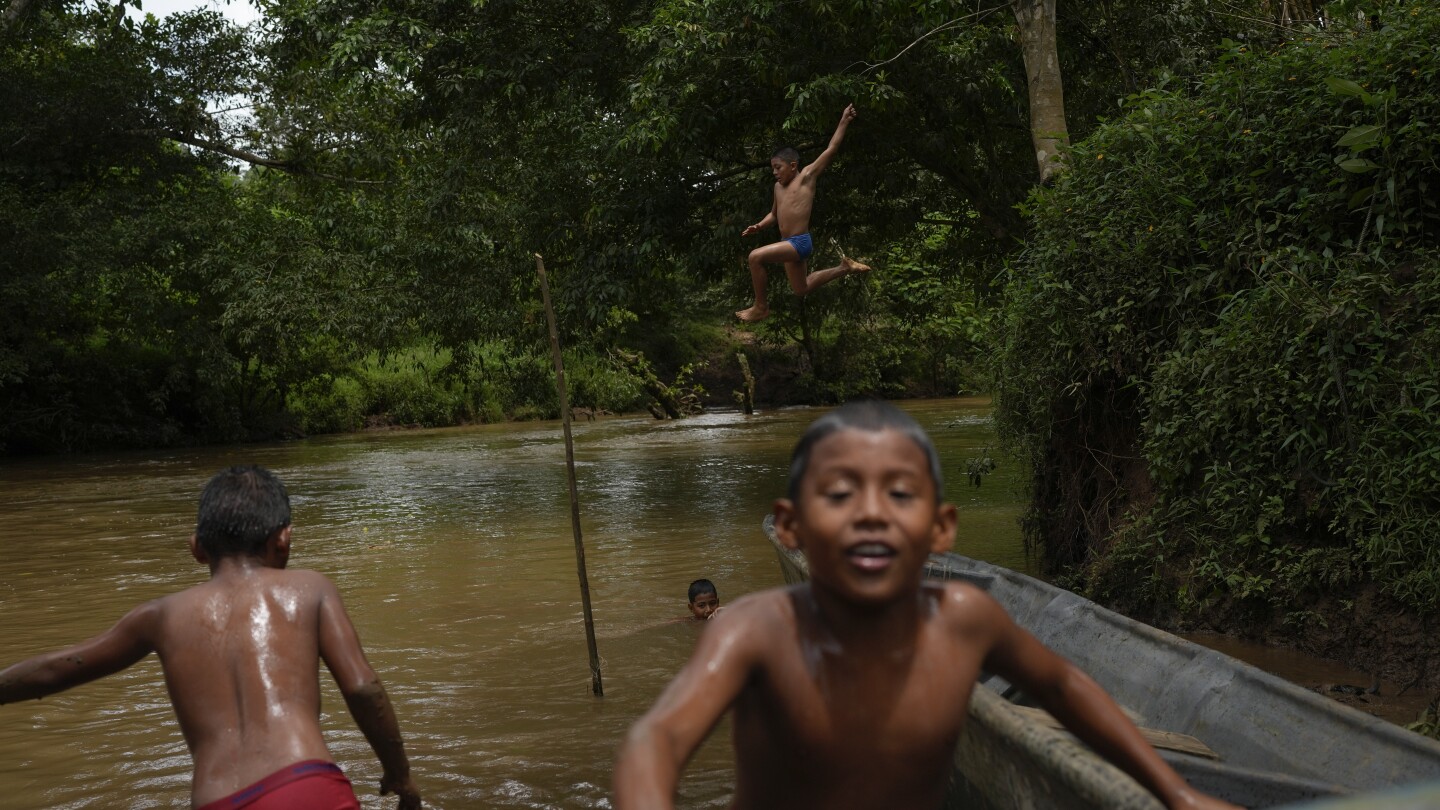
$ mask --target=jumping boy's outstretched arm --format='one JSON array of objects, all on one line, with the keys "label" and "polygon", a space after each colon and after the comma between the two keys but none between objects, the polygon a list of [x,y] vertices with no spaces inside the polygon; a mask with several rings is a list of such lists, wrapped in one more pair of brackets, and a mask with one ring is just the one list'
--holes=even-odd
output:
[{"label": "jumping boy's outstretched arm", "polygon": [[849,124],[857,115],[854,105],[850,104],[846,107],[827,147],[802,173],[813,178],[826,170],[835,157],[837,153]]},{"label": "jumping boy's outstretched arm", "polygon": [[680,773],[688,760],[738,696],[759,660],[755,639],[761,634],[753,602],[738,602],[723,615],[708,623],[693,655],[645,715],[633,724],[619,752],[614,774],[614,788],[617,810],[672,808]]},{"label": "jumping boy's outstretched arm", "polygon": [[150,629],[156,613],[156,603],[150,602],[133,609],[108,630],[90,639],[61,650],[36,656],[13,665],[0,672],[0,704],[40,698],[120,671],[139,661],[154,649],[150,641]]},{"label": "jumping boy's outstretched arm", "polygon": [[772,208],[759,222],[746,227],[742,232],[742,236],[748,236],[756,232],[772,225],[776,222],[776,214],[774,205],[772,202]]},{"label": "jumping boy's outstretched arm", "polygon": [[319,647],[321,656],[336,682],[355,721],[374,751],[383,768],[380,795],[395,793],[399,798],[399,810],[416,810],[421,807],[421,797],[411,775],[396,717],[382,683],[365,657],[356,632],[342,604],[338,591],[328,579],[321,578],[323,582],[319,614]]},{"label": "jumping boy's outstretched arm", "polygon": [[979,603],[974,606],[985,613],[981,621],[993,630],[992,645],[983,667],[1020,686],[1069,729],[1108,760],[1132,776],[1171,808],[1235,808],[1230,804],[1193,790],[1152,748],[1120,708],[1096,682],[1078,668],[1040,643],[1034,636],[1014,623],[1003,608],[989,596],[973,590],[962,597]]}]

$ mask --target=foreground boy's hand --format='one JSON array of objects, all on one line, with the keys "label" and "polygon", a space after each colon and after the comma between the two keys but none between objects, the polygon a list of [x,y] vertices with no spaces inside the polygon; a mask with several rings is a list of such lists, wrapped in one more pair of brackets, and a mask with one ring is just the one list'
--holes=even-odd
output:
[{"label": "foreground boy's hand", "polygon": [[379,792],[381,796],[393,794],[399,797],[398,810],[420,810],[422,802],[418,788],[410,774],[399,777],[387,773],[382,776]]}]

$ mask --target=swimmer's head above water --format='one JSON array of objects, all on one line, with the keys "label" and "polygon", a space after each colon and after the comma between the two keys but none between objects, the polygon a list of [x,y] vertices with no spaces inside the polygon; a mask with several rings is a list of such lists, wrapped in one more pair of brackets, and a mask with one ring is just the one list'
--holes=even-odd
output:
[{"label": "swimmer's head above water", "polygon": [[720,604],[716,587],[709,579],[697,579],[690,584],[688,592],[688,604],[692,617],[696,620],[707,620],[719,610]]}]

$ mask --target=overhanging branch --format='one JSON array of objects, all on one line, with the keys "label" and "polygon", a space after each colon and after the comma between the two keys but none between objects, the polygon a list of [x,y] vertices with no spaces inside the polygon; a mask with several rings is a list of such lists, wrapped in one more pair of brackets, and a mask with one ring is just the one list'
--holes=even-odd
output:
[{"label": "overhanging branch", "polygon": [[365,180],[321,173],[297,162],[266,157],[222,143],[199,138],[171,130],[149,129],[145,130],[130,130],[126,134],[145,135],[162,138],[220,154],[257,166],[261,166],[296,175],[349,183],[371,185],[384,185],[386,181],[376,180]]}]

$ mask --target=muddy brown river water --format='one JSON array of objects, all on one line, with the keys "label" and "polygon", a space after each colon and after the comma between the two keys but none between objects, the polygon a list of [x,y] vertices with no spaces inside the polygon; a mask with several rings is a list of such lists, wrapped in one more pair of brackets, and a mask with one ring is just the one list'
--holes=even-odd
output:
[{"label": "muddy brown river water", "polygon": [[[789,409],[750,417],[725,413],[665,424],[646,418],[611,418],[574,425],[583,525],[605,689],[603,700],[590,695],[558,423],[527,423],[325,437],[292,443],[4,462],[0,474],[0,666],[99,633],[135,604],[200,582],[208,573],[185,554],[199,490],[214,471],[232,463],[259,463],[276,470],[291,492],[295,529],[291,565],[323,571],[335,581],[397,708],[415,773],[429,805],[438,808],[608,808],[610,759],[629,722],[645,710],[688,654],[700,628],[684,622],[686,585],[697,576],[714,579],[723,601],[781,583],[779,568],[758,524],[784,485],[789,448],[819,409]],[[188,806],[189,759],[168,703],[158,662],[152,656],[124,673],[41,701],[0,706],[0,806],[8,808],[176,808]],[[902,403],[932,432],[944,463],[947,495],[961,509],[960,553],[1029,571],[1016,524],[1022,474],[1005,458],[979,489],[964,481],[965,463],[995,444],[987,400],[956,399]],[[373,796],[380,770],[331,682],[324,680],[324,728],[333,753],[369,808],[394,806]],[[689,807],[722,807],[729,798],[731,771],[727,730],[723,725],[693,760],[682,784],[682,802]]]}]

